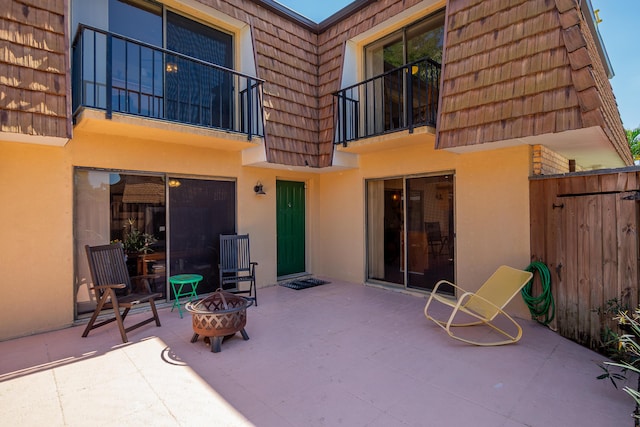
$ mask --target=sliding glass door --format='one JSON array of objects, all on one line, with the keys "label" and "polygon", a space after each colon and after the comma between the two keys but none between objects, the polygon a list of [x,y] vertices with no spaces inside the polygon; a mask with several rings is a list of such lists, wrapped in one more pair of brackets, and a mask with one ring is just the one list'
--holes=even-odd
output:
[{"label": "sliding glass door", "polygon": [[453,174],[435,176],[367,180],[367,278],[401,287],[423,290],[429,290],[441,279],[454,281],[454,195]]},{"label": "sliding glass door", "polygon": [[421,60],[429,59],[441,64],[444,38],[444,22],[445,14],[442,10],[371,43],[364,48],[364,66],[366,79],[383,76],[381,80],[373,80],[367,87],[367,98],[375,100],[365,106],[368,110],[367,117],[371,118],[365,125],[367,134],[376,134],[406,127],[409,121],[408,113],[413,113],[412,122],[419,123],[425,121],[423,107],[437,103],[437,88],[432,83],[439,81],[431,74],[439,71],[439,65],[436,70],[417,63],[411,67],[411,80],[399,67]]},{"label": "sliding glass door", "polygon": [[174,297],[169,291],[167,277],[177,274],[196,273],[204,277],[198,288],[198,294],[213,292],[218,286],[218,258],[219,234],[235,233],[236,221],[236,198],[235,181],[229,180],[184,178],[165,175],[82,169],[75,170],[75,254],[76,274],[75,287],[76,311],[78,315],[93,312],[96,302],[90,288],[91,280],[84,245],[94,246],[118,242],[124,246],[130,277],[147,282],[151,291],[160,292],[166,301]]},{"label": "sliding glass door", "polygon": [[[224,129],[234,129],[234,85],[233,76],[229,73],[183,57],[173,57],[168,54],[166,79],[167,91],[166,96],[167,118],[184,123],[192,123]],[[170,50],[207,63],[219,65],[233,70],[233,39],[231,35],[169,11],[166,12],[166,48]]]},{"label": "sliding glass door", "polygon": [[219,286],[218,267],[219,257],[219,234],[235,234],[235,181],[229,181],[176,178],[171,177],[169,181],[169,202],[170,258],[171,262],[170,271],[172,275],[193,273],[203,275],[203,280],[198,287],[198,293],[214,292]]}]

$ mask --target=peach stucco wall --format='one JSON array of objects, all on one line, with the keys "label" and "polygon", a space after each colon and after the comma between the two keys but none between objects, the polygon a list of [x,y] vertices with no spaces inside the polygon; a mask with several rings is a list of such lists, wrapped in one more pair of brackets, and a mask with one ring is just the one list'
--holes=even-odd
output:
[{"label": "peach stucco wall", "polygon": [[[276,283],[276,225],[275,192],[277,179],[304,181],[310,190],[316,186],[317,174],[306,174],[290,171],[241,166],[241,152],[223,151],[185,145],[78,132],[65,147],[47,147],[38,145],[0,142],[0,192],[4,201],[0,210],[0,233],[3,243],[0,247],[0,288],[4,291],[0,311],[0,340],[66,327],[74,323],[73,196],[73,172],[75,166],[136,171],[160,172],[206,178],[219,177],[235,179],[237,184],[237,228],[239,233],[249,233],[252,237],[252,258],[260,264],[257,275],[259,287]],[[252,188],[259,180],[264,186],[267,196],[256,196]],[[307,211],[315,209],[317,198],[308,189]],[[315,220],[315,216],[309,212],[307,218]]]},{"label": "peach stucco wall", "polygon": [[[433,150],[429,143],[416,146],[361,155],[358,170],[325,175],[321,176],[319,194],[320,200],[318,233],[322,238],[317,245],[315,273],[350,281],[361,282],[365,280],[365,208],[364,191],[366,179],[405,176],[432,173],[455,173],[456,280],[462,286],[474,291],[502,263],[521,269],[528,266],[530,257],[529,238],[529,206],[528,179],[531,161],[530,146],[522,146],[482,152],[460,154]],[[528,311],[520,298],[515,298],[510,309],[525,317]]]},{"label": "peach stucco wall", "polygon": [[[365,179],[433,173],[455,173],[456,219],[456,275],[458,283],[473,289],[501,263],[523,268],[529,261],[529,222],[528,179],[531,154],[528,146],[465,154],[434,151],[429,140],[417,145],[359,155],[359,168],[349,170],[296,172],[285,168],[277,169],[241,166],[241,152],[214,150],[201,147],[78,132],[65,147],[51,147],[14,143],[0,143],[0,192],[4,201],[0,214],[0,231],[3,243],[0,247],[0,285],[3,295],[0,311],[0,340],[70,326],[74,321],[73,197],[73,171],[75,166],[136,171],[160,172],[198,177],[220,177],[236,179],[237,185],[237,231],[252,235],[252,258],[259,263],[258,287],[268,286],[277,283],[276,183],[278,179],[301,181],[306,183],[306,270],[314,275],[361,283],[365,283]],[[259,179],[264,186],[267,196],[256,196],[252,188]],[[522,303],[516,305],[517,314],[527,315]]]},{"label": "peach stucco wall", "polygon": [[69,325],[73,320],[73,305],[72,178],[68,158],[62,149],[28,144],[0,142],[0,193],[2,200],[0,211],[0,286],[3,296],[0,300],[0,340]]}]

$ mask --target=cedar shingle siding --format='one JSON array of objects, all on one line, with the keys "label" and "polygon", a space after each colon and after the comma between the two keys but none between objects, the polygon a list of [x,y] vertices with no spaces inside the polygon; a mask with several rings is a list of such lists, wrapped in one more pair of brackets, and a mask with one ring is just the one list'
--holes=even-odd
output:
[{"label": "cedar shingle siding", "polygon": [[263,16],[254,20],[253,26],[257,59],[258,77],[265,79],[264,92],[264,103],[267,120],[265,124],[267,159],[271,162],[302,166],[306,164],[317,168],[318,136],[317,74],[318,66],[316,35],[310,31],[295,25],[291,22],[277,15],[272,15],[266,21]]},{"label": "cedar shingle siding", "polygon": [[[297,166],[326,167],[331,165],[333,150],[333,93],[340,89],[345,42],[420,1],[381,0],[372,2],[346,18],[317,33],[258,6],[263,13],[253,21],[254,38],[258,65],[258,77],[265,79],[265,113],[268,118],[265,127],[267,151],[267,159],[271,162]],[[237,6],[242,7],[242,1]]]},{"label": "cedar shingle siding", "polygon": [[6,1],[0,2],[0,131],[36,136],[51,136],[65,138],[71,137],[70,107],[67,92],[67,41],[65,35],[65,7],[64,0],[26,0]]},{"label": "cedar shingle siding", "polygon": [[516,0],[494,1],[470,0],[450,0],[448,4],[440,118],[436,143],[437,148],[450,148],[559,132],[595,126],[601,126],[625,163],[632,163],[612,90],[596,51],[594,40],[584,20],[577,1],[573,0]]},{"label": "cedar shingle siding", "polygon": [[235,17],[246,22],[251,22],[257,59],[258,77],[265,80],[264,93],[265,114],[267,118],[265,129],[268,161],[278,163],[297,166],[326,167],[331,165],[333,150],[333,93],[340,89],[345,42],[419,2],[418,0],[378,0],[370,3],[353,14],[318,33],[259,6],[250,2],[237,1],[233,10],[245,9],[254,16],[242,18],[236,12]]},{"label": "cedar shingle siding", "polygon": [[318,114],[317,91],[318,70],[317,35],[306,27],[284,17],[268,8],[262,6],[260,1],[227,0],[201,0],[200,2],[250,25],[255,52],[257,77],[265,80],[264,86],[265,140],[267,160],[273,163],[318,167]]},{"label": "cedar shingle siding", "polygon": [[[596,52],[595,43],[582,16],[577,0],[448,0],[442,91],[436,148],[450,148],[596,126],[601,127],[623,159],[633,164],[611,87]],[[299,21],[282,13],[260,0],[197,0],[251,26],[258,77],[264,80],[265,141],[267,161],[284,165],[326,167],[332,165],[333,145],[333,93],[340,89],[346,42],[421,2],[417,0],[358,0],[350,14],[332,21],[322,27]],[[61,137],[71,137],[68,60],[65,14],[68,7],[65,0],[4,0],[0,10],[0,131]]]}]

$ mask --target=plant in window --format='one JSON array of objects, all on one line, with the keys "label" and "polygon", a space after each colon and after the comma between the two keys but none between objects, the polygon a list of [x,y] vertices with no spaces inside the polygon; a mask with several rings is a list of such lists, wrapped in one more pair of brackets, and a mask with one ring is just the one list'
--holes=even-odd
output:
[{"label": "plant in window", "polygon": [[125,225],[123,245],[126,252],[141,252],[146,254],[154,251],[150,246],[158,241],[153,235],[140,231],[136,226],[136,222],[134,219],[130,218],[127,225]]}]

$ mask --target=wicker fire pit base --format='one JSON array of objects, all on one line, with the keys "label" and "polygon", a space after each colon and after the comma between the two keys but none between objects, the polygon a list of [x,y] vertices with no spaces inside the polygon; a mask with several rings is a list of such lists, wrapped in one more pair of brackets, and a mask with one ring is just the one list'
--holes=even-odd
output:
[{"label": "wicker fire pit base", "polygon": [[219,289],[210,296],[201,300],[193,302],[188,302],[185,307],[192,315],[192,324],[194,332],[191,342],[195,344],[201,334],[204,338],[210,340],[211,351],[215,353],[220,352],[222,342],[240,332],[244,340],[248,340],[249,337],[244,328],[246,324],[246,308],[252,304],[252,301]]}]

